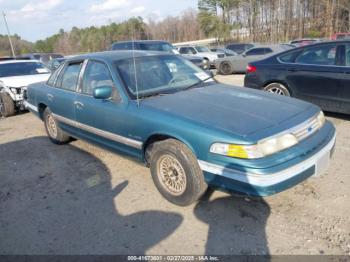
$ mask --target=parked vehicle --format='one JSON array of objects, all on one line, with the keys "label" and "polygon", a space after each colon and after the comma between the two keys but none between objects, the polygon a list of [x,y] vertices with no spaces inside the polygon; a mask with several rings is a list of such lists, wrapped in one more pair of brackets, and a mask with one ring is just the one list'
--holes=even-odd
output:
[{"label": "parked vehicle", "polygon": [[26,89],[28,85],[34,83],[42,81],[46,81],[50,75],[50,71],[41,63],[37,61],[25,60],[10,60],[6,61],[0,62],[0,116],[8,117],[14,115],[16,111],[25,110],[23,102],[23,96]]},{"label": "parked vehicle", "polygon": [[350,41],[340,41],[338,42],[326,42],[303,47],[272,56],[266,59],[252,63],[248,67],[248,71],[245,78],[245,86],[256,89],[260,89],[277,94],[299,98],[319,105],[323,110],[350,114]]},{"label": "parked vehicle", "polygon": [[317,43],[317,42],[321,42],[320,41],[319,39],[307,38],[303,38],[305,39],[299,39],[291,41],[290,40],[290,44],[295,45],[297,47],[304,46]]},{"label": "parked vehicle", "polygon": [[335,143],[335,130],[333,125],[324,118],[323,114],[317,106],[302,101],[249,89],[235,88],[217,83],[199,68],[180,56],[140,51],[134,52],[108,52],[84,55],[68,60],[55,71],[46,83],[34,84],[29,87],[26,104],[29,109],[44,121],[48,136],[56,144],[69,143],[71,137],[80,138],[127,156],[132,156],[150,166],[153,181],[161,194],[172,203],[183,206],[191,204],[203,195],[208,185],[228,190],[240,191],[252,195],[271,195],[291,187],[311,176],[323,172],[327,166]]},{"label": "parked vehicle", "polygon": [[213,52],[224,53],[226,57],[227,56],[233,56],[238,55],[237,53],[229,49],[228,49],[221,47],[217,47],[215,48],[214,48],[209,49]]},{"label": "parked vehicle", "polygon": [[238,54],[241,54],[254,47],[255,47],[255,44],[249,43],[231,43],[226,46],[226,50],[227,49],[231,50]]},{"label": "parked vehicle", "polygon": [[11,60],[15,60],[15,58],[10,56],[1,56],[0,59],[0,61],[6,61]]},{"label": "parked vehicle", "polygon": [[50,60],[57,58],[63,58],[63,55],[55,53],[29,53],[31,54],[26,54],[18,56],[17,59],[24,60],[37,60],[41,62],[46,65],[47,65]]},{"label": "parked vehicle", "polygon": [[197,45],[198,46],[182,46],[178,48],[180,54],[184,54],[197,56],[203,58],[201,59],[205,59],[210,66],[214,66],[214,61],[219,58],[224,58],[225,56],[225,54],[220,52],[211,52],[209,48],[205,46],[201,46]]},{"label": "parked vehicle", "polygon": [[248,63],[258,60],[262,59],[274,53],[281,52],[285,50],[290,47],[283,45],[273,45],[269,46],[261,46],[252,48],[245,52],[241,54],[236,56],[227,57],[220,59],[215,60],[215,66],[219,74],[228,75],[234,73],[245,73]]},{"label": "parked vehicle", "polygon": [[350,38],[350,32],[346,33],[336,33],[331,36],[331,40],[349,40]]},{"label": "parked vehicle", "polygon": [[[179,53],[169,42],[156,40],[137,40],[135,41],[125,41],[113,43],[111,47],[111,50],[134,50],[155,51],[166,52],[175,54],[179,54]],[[185,58],[204,70],[209,69],[209,65],[208,61],[193,55],[183,54],[184,59]]]}]

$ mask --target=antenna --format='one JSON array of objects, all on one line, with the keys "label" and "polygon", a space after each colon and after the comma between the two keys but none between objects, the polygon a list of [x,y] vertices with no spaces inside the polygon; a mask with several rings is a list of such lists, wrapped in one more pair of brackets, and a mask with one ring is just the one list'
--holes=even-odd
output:
[{"label": "antenna", "polygon": [[137,104],[139,108],[140,105],[138,89],[137,72],[136,68],[135,51],[135,47],[134,30],[134,26],[133,24],[132,31],[132,52],[133,56],[134,72],[135,80],[136,92]]},{"label": "antenna", "polygon": [[4,20],[7,31],[8,37],[10,44],[13,57],[16,58],[16,57],[13,46],[10,35],[10,33],[6,18],[6,16],[5,12],[2,12],[2,13]]}]

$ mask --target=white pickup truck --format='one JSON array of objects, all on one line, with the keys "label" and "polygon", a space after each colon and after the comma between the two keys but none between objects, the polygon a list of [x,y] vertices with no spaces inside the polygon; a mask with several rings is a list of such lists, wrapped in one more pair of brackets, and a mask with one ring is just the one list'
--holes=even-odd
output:
[{"label": "white pickup truck", "polygon": [[14,115],[18,111],[24,110],[26,109],[23,102],[23,96],[26,89],[28,85],[38,82],[42,82],[47,80],[50,75],[50,71],[45,65],[40,62],[33,60],[10,60],[8,61],[0,62],[0,116],[7,117]]}]

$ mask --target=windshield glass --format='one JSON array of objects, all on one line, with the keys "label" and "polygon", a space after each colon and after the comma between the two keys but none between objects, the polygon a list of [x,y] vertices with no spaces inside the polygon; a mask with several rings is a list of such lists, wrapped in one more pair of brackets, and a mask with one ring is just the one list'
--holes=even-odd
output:
[{"label": "windshield glass", "polygon": [[28,75],[45,74],[50,73],[49,69],[45,67],[42,63],[38,62],[21,62],[19,63],[12,63],[0,64],[0,77],[8,77],[17,76]]},{"label": "windshield glass", "polygon": [[134,98],[136,97],[136,82],[138,91],[139,97],[144,97],[164,93],[170,93],[182,90],[190,87],[210,78],[209,75],[189,61],[178,56],[170,55],[162,55],[160,56],[156,56],[136,57],[134,62],[133,58],[126,59],[116,62],[117,69],[121,76],[124,83]]},{"label": "windshield glass", "polygon": [[197,46],[195,47],[198,52],[210,52],[209,48],[208,48],[204,46]]},{"label": "windshield glass", "polygon": [[172,52],[173,48],[174,50],[173,46],[167,43],[142,43],[140,44],[141,50],[157,51],[161,51]]}]

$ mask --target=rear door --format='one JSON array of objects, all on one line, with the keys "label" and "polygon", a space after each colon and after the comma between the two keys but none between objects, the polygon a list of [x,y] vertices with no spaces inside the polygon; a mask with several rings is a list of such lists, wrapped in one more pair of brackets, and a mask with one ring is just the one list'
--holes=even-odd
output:
[{"label": "rear door", "polygon": [[51,110],[55,117],[59,122],[62,129],[72,134],[72,135],[77,134],[77,130],[75,124],[76,117],[75,116],[74,102],[77,94],[76,91],[79,77],[83,61],[74,61],[66,64],[62,69],[59,75],[54,84],[55,88],[51,88],[47,94],[48,101],[50,110]]},{"label": "rear door", "polygon": [[288,73],[286,76],[286,80],[293,92],[293,96],[306,100],[319,105],[325,110],[336,111],[339,105],[341,94],[341,79],[343,76],[343,68],[340,64],[340,59],[341,51],[339,47],[336,43],[315,46],[305,47],[303,51],[297,56],[293,65],[289,64],[288,67]]},{"label": "rear door", "polygon": [[348,44],[343,46],[344,51],[344,55],[343,59],[344,63],[344,73],[342,78],[341,79],[341,93],[340,100],[341,98],[340,112],[350,114],[350,44]]}]

